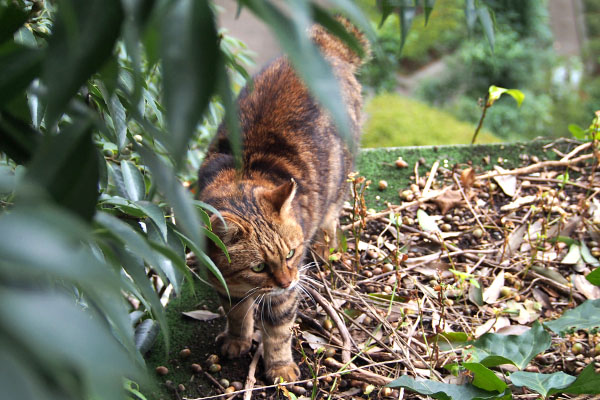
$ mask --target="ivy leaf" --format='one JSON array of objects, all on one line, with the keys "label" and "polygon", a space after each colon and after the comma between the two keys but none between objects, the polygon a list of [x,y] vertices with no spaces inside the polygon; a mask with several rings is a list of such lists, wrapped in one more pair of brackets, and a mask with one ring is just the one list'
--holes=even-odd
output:
[{"label": "ivy leaf", "polygon": [[563,390],[563,392],[573,394],[600,394],[600,374],[595,373],[595,366],[593,362],[584,369],[572,384]]},{"label": "ivy leaf", "polygon": [[403,387],[421,394],[430,396],[435,399],[446,400],[465,400],[488,399],[503,399],[507,397],[503,394],[500,394],[483,390],[470,384],[458,385],[443,383],[430,380],[416,380],[407,376],[401,376],[400,378],[393,381],[386,386],[393,388]]},{"label": "ivy leaf", "polygon": [[600,286],[600,268],[596,268],[590,273],[586,276],[586,279],[591,283],[597,286]]},{"label": "ivy leaf", "polygon": [[507,363],[508,362],[516,366],[520,369],[524,369],[531,360],[538,354],[549,348],[551,344],[551,337],[544,329],[540,323],[536,321],[533,325],[530,330],[521,335],[504,335],[492,333],[485,334],[471,343],[473,345],[472,354],[476,360],[487,367],[491,367]]},{"label": "ivy leaf", "polygon": [[479,363],[463,363],[462,366],[474,374],[474,378],[472,384],[475,386],[488,391],[496,391],[500,393],[504,392],[507,388],[507,384],[501,379],[491,370],[483,365]]},{"label": "ivy leaf", "polygon": [[579,330],[586,329],[596,328],[600,327],[600,299],[588,300],[583,303],[574,309],[566,311],[561,317],[553,321],[552,321],[543,324],[557,334],[561,334],[572,328]]},{"label": "ivy leaf", "polygon": [[563,372],[558,372],[551,374],[545,374],[522,371],[516,371],[510,375],[511,383],[519,388],[524,386],[540,394],[545,398],[549,395],[562,392],[562,391],[576,380],[576,378]]}]

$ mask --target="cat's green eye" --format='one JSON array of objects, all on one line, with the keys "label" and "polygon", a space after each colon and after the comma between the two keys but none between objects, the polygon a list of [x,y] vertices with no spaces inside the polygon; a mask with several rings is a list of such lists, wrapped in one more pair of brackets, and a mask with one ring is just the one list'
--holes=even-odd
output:
[{"label": "cat's green eye", "polygon": [[295,252],[295,249],[291,249],[293,250],[290,250],[286,257],[286,259],[290,259],[294,256]]},{"label": "cat's green eye", "polygon": [[253,271],[258,273],[263,271],[265,268],[265,263],[260,263],[250,268],[253,270]]}]

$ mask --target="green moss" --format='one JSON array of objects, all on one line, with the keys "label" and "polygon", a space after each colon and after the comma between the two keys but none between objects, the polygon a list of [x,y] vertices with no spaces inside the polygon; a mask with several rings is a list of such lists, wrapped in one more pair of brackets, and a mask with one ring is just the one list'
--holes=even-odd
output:
[{"label": "green moss", "polygon": [[[521,165],[520,155],[524,154],[534,155],[542,159],[556,159],[557,155],[551,151],[545,151],[542,146],[549,141],[536,140],[525,143],[504,143],[473,145],[433,146],[368,149],[361,151],[357,161],[357,169],[360,174],[373,182],[365,194],[367,208],[379,210],[387,208],[385,203],[400,204],[398,192],[407,188],[414,182],[414,166],[419,159],[425,163],[421,163],[418,172],[421,177],[425,176],[436,160],[440,162],[440,166],[445,166],[451,170],[456,163],[465,165],[471,161],[477,171],[491,169],[493,165],[497,165],[497,160],[501,157],[504,161],[504,168],[513,168]],[[401,157],[409,164],[407,168],[400,169],[395,166],[395,160]],[[387,180],[388,188],[382,191],[377,190],[377,184],[379,180]],[[491,164],[484,164],[483,159],[489,159]]]},{"label": "green moss", "polygon": [[[435,109],[421,102],[392,94],[384,94],[371,98],[366,107],[367,119],[362,140],[363,147],[387,147],[470,143],[476,126],[457,120],[449,114]],[[487,131],[481,131],[476,142],[481,143],[491,143],[500,141]]]}]

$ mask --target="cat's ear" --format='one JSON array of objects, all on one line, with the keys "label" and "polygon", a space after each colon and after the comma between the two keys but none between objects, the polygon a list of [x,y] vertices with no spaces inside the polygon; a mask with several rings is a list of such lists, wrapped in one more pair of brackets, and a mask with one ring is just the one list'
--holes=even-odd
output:
[{"label": "cat's ear", "polygon": [[263,194],[264,198],[270,202],[273,205],[274,209],[282,215],[288,213],[291,209],[291,205],[296,193],[297,185],[293,178],[288,182],[284,183],[274,189],[266,191]]},{"label": "cat's ear", "polygon": [[242,227],[238,221],[238,218],[233,215],[229,213],[222,213],[221,218],[216,215],[213,215],[210,220],[211,220],[211,224],[212,230],[223,242],[227,244],[231,244],[238,241],[240,237],[244,231]]}]

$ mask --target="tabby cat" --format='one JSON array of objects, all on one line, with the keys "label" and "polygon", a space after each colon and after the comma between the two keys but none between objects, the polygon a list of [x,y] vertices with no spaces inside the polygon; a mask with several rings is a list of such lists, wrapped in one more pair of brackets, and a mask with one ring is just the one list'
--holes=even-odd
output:
[{"label": "tabby cat", "polygon": [[[227,315],[227,328],[219,337],[222,354],[236,358],[250,350],[255,321],[262,332],[266,376],[270,381],[280,377],[289,382],[299,377],[299,369],[292,357],[291,345],[292,335],[291,328],[296,318],[298,281],[307,249],[318,233],[333,238],[342,204],[348,191],[347,178],[353,167],[353,155],[339,136],[327,112],[318,105],[294,71],[287,58],[281,57],[263,69],[254,79],[253,88],[245,87],[238,97],[240,122],[243,143],[242,168],[236,169],[225,126],[221,125],[200,169],[198,195],[200,199],[219,210],[226,224],[214,216],[212,227],[227,247],[231,261],[214,245],[207,250],[226,280],[230,297],[210,273]],[[354,139],[358,144],[361,122],[361,88],[354,75],[362,59],[342,42],[318,25],[310,30],[312,39],[321,49],[337,77],[350,119]],[[344,22],[350,32],[354,33],[367,52],[368,42],[357,29]]]}]

